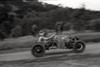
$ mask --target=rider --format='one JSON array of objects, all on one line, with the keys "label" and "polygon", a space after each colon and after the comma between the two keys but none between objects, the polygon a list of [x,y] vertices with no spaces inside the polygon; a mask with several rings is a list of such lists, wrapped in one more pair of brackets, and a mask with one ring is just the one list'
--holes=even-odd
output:
[{"label": "rider", "polygon": [[47,32],[43,30],[42,29],[39,33],[40,36],[38,42],[45,42],[49,39],[55,36],[55,34],[49,37],[47,37]]}]

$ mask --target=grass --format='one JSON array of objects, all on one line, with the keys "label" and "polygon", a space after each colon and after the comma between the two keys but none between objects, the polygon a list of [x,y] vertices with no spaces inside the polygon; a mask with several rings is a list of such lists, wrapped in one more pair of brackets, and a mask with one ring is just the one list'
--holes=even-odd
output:
[{"label": "grass", "polygon": [[33,43],[34,45],[35,43],[37,39],[37,38],[30,36],[24,36],[26,37],[21,37],[14,39],[10,38],[12,39],[7,39],[1,42],[0,43],[0,50],[5,50],[19,48],[27,48],[32,47]]}]

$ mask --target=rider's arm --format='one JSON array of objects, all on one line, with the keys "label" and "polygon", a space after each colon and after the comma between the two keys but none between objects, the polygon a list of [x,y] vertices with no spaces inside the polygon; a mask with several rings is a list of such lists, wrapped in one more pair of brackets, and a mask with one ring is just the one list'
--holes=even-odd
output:
[{"label": "rider's arm", "polygon": [[55,34],[49,37],[47,38],[49,39],[55,36]]},{"label": "rider's arm", "polygon": [[39,37],[39,38],[38,42],[42,42],[43,40],[47,40],[49,38],[45,37]]},{"label": "rider's arm", "polygon": [[41,42],[43,40],[47,40],[55,36],[56,35],[53,35],[49,37],[39,37],[39,38],[38,42]]},{"label": "rider's arm", "polygon": [[41,42],[42,37],[39,37],[38,42]]}]

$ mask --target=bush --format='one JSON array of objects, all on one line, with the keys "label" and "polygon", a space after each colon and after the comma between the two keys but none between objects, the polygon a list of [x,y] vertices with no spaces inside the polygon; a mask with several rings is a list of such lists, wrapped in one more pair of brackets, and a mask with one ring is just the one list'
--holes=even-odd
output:
[{"label": "bush", "polygon": [[4,40],[2,39],[6,38],[6,33],[4,33],[1,29],[0,31],[0,40]]},{"label": "bush", "polygon": [[22,35],[22,30],[21,26],[17,25],[16,27],[12,29],[10,36],[11,37],[18,37]]}]

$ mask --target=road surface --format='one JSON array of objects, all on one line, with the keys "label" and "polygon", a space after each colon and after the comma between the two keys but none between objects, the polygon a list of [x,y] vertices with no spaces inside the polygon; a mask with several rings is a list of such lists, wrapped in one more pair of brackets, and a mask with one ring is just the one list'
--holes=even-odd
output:
[{"label": "road surface", "polygon": [[[12,53],[4,54],[0,54],[0,61],[11,61],[24,60],[33,60],[38,58],[33,56],[32,55],[30,51],[27,51],[25,52]],[[72,50],[66,49],[68,50],[58,49],[56,49],[48,51],[45,53],[47,54],[42,57],[39,58],[44,58],[57,55],[60,54],[58,55],[62,54],[60,55],[64,54],[73,55],[77,54],[70,51]],[[100,54],[100,43],[95,43],[97,44],[87,44],[86,46],[86,50],[84,51],[85,52],[80,54]]]}]

